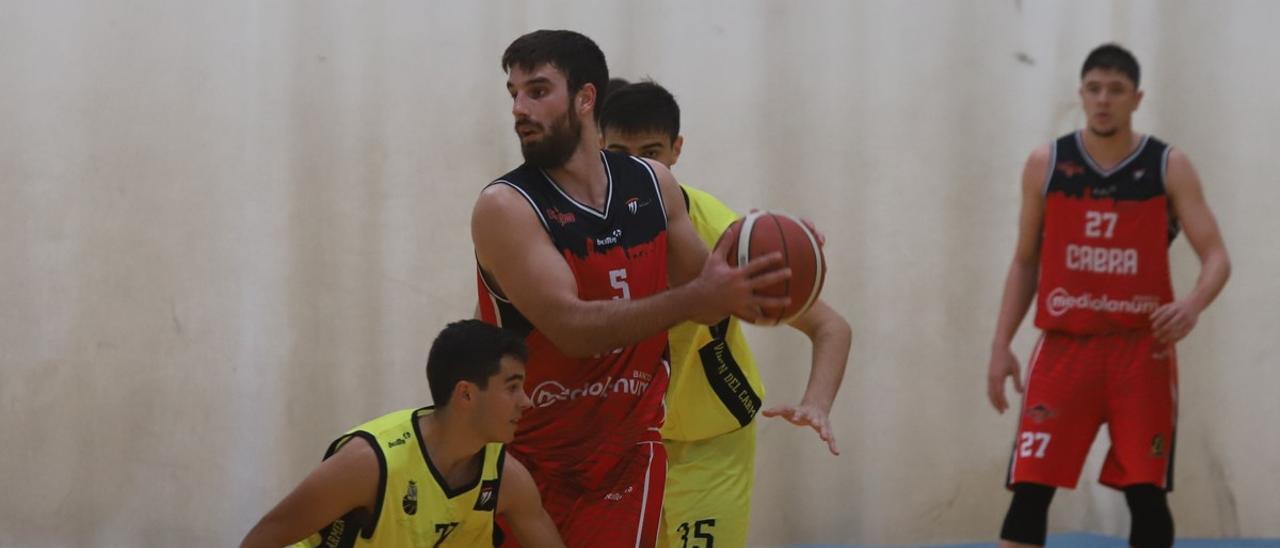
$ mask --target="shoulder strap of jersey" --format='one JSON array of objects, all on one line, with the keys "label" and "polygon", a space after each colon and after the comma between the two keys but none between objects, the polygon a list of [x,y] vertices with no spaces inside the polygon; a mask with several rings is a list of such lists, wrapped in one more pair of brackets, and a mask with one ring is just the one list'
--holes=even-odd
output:
[{"label": "shoulder strap of jersey", "polygon": [[505,185],[513,189],[525,198],[546,231],[550,234],[551,230],[550,224],[536,201],[522,185],[507,179],[499,179],[486,186]]}]

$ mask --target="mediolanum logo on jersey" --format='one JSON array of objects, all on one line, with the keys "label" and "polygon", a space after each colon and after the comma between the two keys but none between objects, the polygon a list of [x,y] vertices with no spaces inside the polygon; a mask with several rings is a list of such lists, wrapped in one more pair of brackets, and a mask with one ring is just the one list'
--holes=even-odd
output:
[{"label": "mediolanum logo on jersey", "polygon": [[1147,295],[1138,295],[1126,300],[1120,300],[1111,298],[1106,295],[1096,296],[1088,292],[1078,295],[1072,295],[1061,286],[1051,291],[1045,298],[1046,311],[1053,317],[1061,316],[1072,309],[1078,309],[1102,312],[1140,314],[1146,315],[1155,311],[1159,305],[1159,297]]},{"label": "mediolanum logo on jersey", "polygon": [[633,396],[641,396],[649,386],[649,381],[632,378],[613,379],[611,376],[599,381],[593,382],[571,389],[554,380],[545,381],[536,386],[531,394],[531,399],[536,407],[547,407],[562,401],[571,401],[586,397],[595,397],[606,398],[613,394],[623,394]]}]

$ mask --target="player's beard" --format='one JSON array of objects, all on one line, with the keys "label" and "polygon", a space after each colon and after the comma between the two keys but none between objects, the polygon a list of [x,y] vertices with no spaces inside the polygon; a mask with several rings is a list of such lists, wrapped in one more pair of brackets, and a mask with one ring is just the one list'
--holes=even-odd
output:
[{"label": "player's beard", "polygon": [[582,130],[582,123],[570,107],[563,115],[554,120],[544,128],[542,139],[532,142],[521,142],[521,150],[526,164],[539,169],[550,169],[562,166],[570,159],[577,147],[581,138]]}]

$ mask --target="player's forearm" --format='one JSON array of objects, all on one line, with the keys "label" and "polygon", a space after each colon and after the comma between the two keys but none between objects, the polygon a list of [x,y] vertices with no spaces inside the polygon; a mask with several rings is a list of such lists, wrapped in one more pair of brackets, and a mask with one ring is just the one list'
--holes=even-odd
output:
[{"label": "player's forearm", "polygon": [[563,548],[565,545],[552,521],[543,509],[539,508],[528,511],[516,519],[508,517],[508,521],[511,525],[513,534],[521,545],[554,548]]},{"label": "player's forearm", "polygon": [[813,367],[809,371],[809,385],[805,389],[801,405],[811,405],[820,407],[824,411],[831,411],[832,403],[836,401],[836,395],[840,390],[840,385],[845,379],[845,367],[849,362],[849,352],[854,336],[845,320],[841,319],[839,324],[823,330],[813,340]]},{"label": "player's forearm", "polygon": [[1229,279],[1231,268],[1227,252],[1224,247],[1218,247],[1205,255],[1202,259],[1202,265],[1200,274],[1194,287],[1186,298],[1195,306],[1197,311],[1202,311],[1214,301]]},{"label": "player's forearm", "polygon": [[1034,262],[1026,261],[1015,258],[1011,265],[1007,276],[992,347],[1001,348],[1009,346],[1017,329],[1023,321],[1035,295],[1037,287],[1038,265]]},{"label": "player's forearm", "polygon": [[829,412],[840,388],[845,371],[851,347],[852,332],[848,322],[836,312],[828,308],[824,312],[824,318],[809,335],[812,343],[812,364],[808,383],[801,404],[819,407],[825,412]]},{"label": "player's forearm", "polygon": [[542,505],[538,491],[528,472],[518,460],[513,458],[504,462],[504,475],[506,479],[499,495],[498,512],[521,545],[554,548],[563,548],[564,544],[552,520]]},{"label": "player's forearm", "polygon": [[547,332],[560,350],[574,357],[591,357],[640,342],[689,318],[690,314],[688,303],[691,293],[687,285],[644,298],[633,300],[601,300],[589,301],[579,300],[561,315],[555,333]]}]

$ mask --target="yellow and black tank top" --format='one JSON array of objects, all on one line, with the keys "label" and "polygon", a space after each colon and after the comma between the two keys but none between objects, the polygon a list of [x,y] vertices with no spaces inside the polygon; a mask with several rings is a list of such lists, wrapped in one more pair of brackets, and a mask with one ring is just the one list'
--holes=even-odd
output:
[{"label": "yellow and black tank top", "polygon": [[366,515],[352,513],[330,524],[295,547],[401,547],[494,546],[494,520],[505,453],[503,443],[486,444],[480,473],[473,482],[452,491],[431,461],[423,444],[418,419],[432,412],[432,407],[397,411],[356,427],[334,441],[326,451],[326,459],[356,437],[366,439],[376,450],[381,468],[378,497],[374,511]]},{"label": "yellow and black tank top", "polygon": [[[673,328],[668,332],[673,368],[667,395],[667,419],[662,430],[663,438],[680,441],[693,441],[711,438],[740,428],[750,423],[760,409],[764,395],[764,389],[754,359],[746,343],[738,318],[732,317],[711,327],[687,321]],[[740,215],[711,195],[698,189],[682,185],[690,218],[698,235],[709,248],[713,247],[721,235]]]}]

